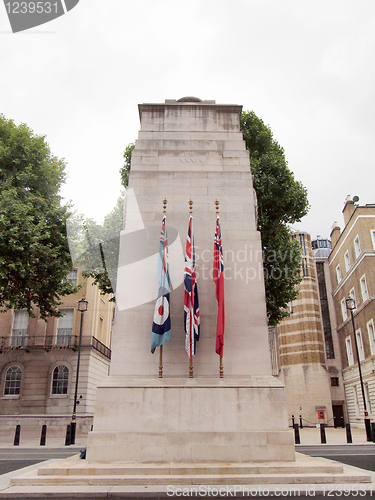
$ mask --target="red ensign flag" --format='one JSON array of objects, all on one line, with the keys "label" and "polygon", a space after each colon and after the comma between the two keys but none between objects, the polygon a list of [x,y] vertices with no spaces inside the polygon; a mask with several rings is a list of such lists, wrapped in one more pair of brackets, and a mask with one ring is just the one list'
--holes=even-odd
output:
[{"label": "red ensign flag", "polygon": [[224,263],[221,239],[221,233],[219,217],[217,217],[214,242],[213,265],[213,279],[216,285],[216,298],[218,302],[217,332],[216,335],[216,353],[221,357],[223,356],[224,336],[225,321],[224,300]]}]

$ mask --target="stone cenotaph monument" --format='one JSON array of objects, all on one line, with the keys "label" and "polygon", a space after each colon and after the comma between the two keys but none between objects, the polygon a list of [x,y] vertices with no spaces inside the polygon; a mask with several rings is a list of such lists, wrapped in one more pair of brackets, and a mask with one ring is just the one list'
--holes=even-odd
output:
[{"label": "stone cenotaph monument", "polygon": [[[240,129],[241,105],[226,105],[188,97],[159,104],[140,104],[139,109],[141,128],[133,151],[125,207],[125,227],[121,235],[110,375],[97,389],[93,429],[88,438],[87,460],[93,462],[120,462],[139,463],[162,462],[190,463],[209,462],[294,461],[293,433],[289,430],[284,386],[272,375],[267,323],[260,234],[256,222],[256,198],[253,188],[250,161]],[[157,261],[164,197],[167,201],[166,220],[169,248],[171,287],[170,298],[171,340],[163,344],[162,377],[159,377],[159,347],[153,355],[150,348],[155,302],[158,292]],[[189,377],[189,358],[185,349],[184,314],[184,257],[189,219],[189,199],[193,202],[193,221],[200,316],[200,336],[193,361],[193,377]],[[217,304],[212,276],[212,260],[216,219],[215,200],[219,202],[225,277],[225,324],[223,366],[224,376],[219,375],[219,357],[215,352]]]}]

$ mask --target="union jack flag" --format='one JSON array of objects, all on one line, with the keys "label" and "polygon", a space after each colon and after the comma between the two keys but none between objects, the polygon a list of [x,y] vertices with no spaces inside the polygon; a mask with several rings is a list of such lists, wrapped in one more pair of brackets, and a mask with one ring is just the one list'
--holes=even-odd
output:
[{"label": "union jack flag", "polygon": [[152,328],[151,351],[153,354],[157,346],[160,346],[171,338],[170,304],[170,290],[169,267],[168,242],[166,227],[166,216],[163,217],[160,239],[158,264],[157,273],[159,284],[158,297],[156,303]]},{"label": "union jack flag", "polygon": [[200,319],[199,308],[198,289],[196,276],[195,259],[195,252],[193,232],[193,219],[190,214],[186,247],[184,277],[184,317],[185,339],[185,348],[190,359],[195,355],[196,349],[196,343],[199,339],[200,329]]},{"label": "union jack flag", "polygon": [[214,241],[213,266],[213,279],[216,285],[216,298],[218,302],[217,330],[216,335],[216,353],[221,357],[223,356],[224,336],[225,321],[224,300],[224,262],[221,238],[221,230],[219,217],[217,217]]}]

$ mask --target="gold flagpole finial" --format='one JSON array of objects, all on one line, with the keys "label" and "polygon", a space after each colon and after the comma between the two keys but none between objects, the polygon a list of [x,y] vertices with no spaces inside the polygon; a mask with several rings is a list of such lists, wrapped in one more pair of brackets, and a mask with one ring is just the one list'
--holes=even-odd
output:
[{"label": "gold flagpole finial", "polygon": [[164,198],[163,203],[163,214],[166,215],[167,200],[168,199]]},{"label": "gold flagpole finial", "polygon": [[189,205],[189,214],[192,215],[193,213],[193,200],[192,202],[191,197],[188,203]]},{"label": "gold flagpole finial", "polygon": [[219,201],[216,199],[214,203],[216,208],[216,214],[219,215]]}]

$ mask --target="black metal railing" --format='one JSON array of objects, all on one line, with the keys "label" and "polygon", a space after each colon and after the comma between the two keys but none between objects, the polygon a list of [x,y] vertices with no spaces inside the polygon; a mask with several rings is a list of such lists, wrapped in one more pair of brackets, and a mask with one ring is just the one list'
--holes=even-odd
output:
[{"label": "black metal railing", "polygon": [[[66,332],[63,335],[59,330],[57,335],[52,336],[44,335],[46,336],[12,335],[4,336],[0,337],[0,353],[5,351],[22,349],[28,351],[36,349],[44,349],[48,351],[54,349],[78,349],[79,341],[79,335],[72,335]],[[109,359],[111,359],[111,350],[94,336],[82,336],[82,348],[91,347],[102,354]]]},{"label": "black metal railing", "polygon": [[92,341],[92,347],[99,352],[109,359],[111,359],[111,349],[110,349],[104,344],[94,337],[91,337]]}]

